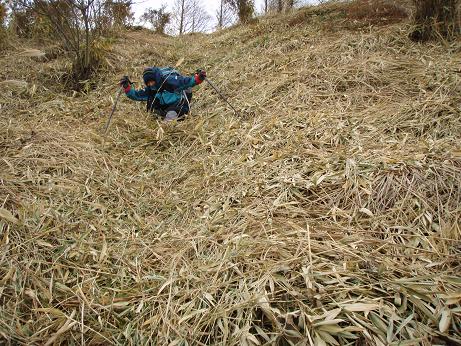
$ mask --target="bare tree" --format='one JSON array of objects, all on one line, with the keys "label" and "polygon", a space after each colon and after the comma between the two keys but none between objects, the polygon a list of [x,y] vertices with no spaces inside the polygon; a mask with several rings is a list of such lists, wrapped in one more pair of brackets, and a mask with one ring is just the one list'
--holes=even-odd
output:
[{"label": "bare tree", "polygon": [[141,20],[150,24],[155,32],[163,34],[165,33],[166,26],[167,26],[171,19],[171,14],[166,11],[166,6],[167,5],[163,4],[160,9],[156,9],[150,8],[146,9],[142,16],[141,15]]},{"label": "bare tree", "polygon": [[186,17],[188,10],[188,0],[175,0],[174,4],[173,5],[172,17],[173,27],[173,31],[179,33],[177,34],[182,35],[185,31],[184,29],[185,25]]},{"label": "bare tree", "polygon": [[200,0],[176,0],[173,6],[172,23],[172,31],[181,35],[187,33],[198,32],[202,32],[207,30],[211,21],[211,17],[204,8]]},{"label": "bare tree", "polygon": [[217,21],[217,23],[216,27],[218,30],[228,26],[234,22],[234,17],[233,12],[231,8],[228,3],[224,0],[220,0],[220,6],[216,12],[215,16]]},{"label": "bare tree", "polygon": [[241,23],[245,23],[247,22],[253,17],[254,13],[254,0],[225,0],[230,6],[237,15]]},{"label": "bare tree", "polygon": [[190,0],[189,25],[189,30],[186,31],[191,33],[198,32],[205,32],[209,27],[212,18],[201,4],[201,0]]},{"label": "bare tree", "polygon": [[416,29],[410,34],[410,38],[415,41],[426,41],[433,38],[442,37],[448,39],[454,38],[460,34],[459,9],[459,0],[413,0],[416,8],[415,19]]}]

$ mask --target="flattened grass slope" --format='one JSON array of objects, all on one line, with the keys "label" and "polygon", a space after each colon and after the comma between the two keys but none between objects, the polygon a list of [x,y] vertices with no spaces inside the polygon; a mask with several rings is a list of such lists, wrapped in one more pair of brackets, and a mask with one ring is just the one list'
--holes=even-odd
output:
[{"label": "flattened grass slope", "polygon": [[[14,54],[3,58],[2,80],[33,81],[35,88],[9,89],[0,96],[1,114],[0,255],[0,337],[12,343],[35,343],[199,345],[204,344],[247,345],[269,344],[358,345],[446,344],[460,342],[460,188],[461,181],[459,41],[448,47],[440,45],[414,45],[407,40],[405,23],[362,31],[343,29],[341,16],[332,24],[317,14],[299,23],[296,13],[286,17],[262,19],[257,23],[207,36],[167,39],[131,32],[113,48],[114,73],[103,77],[97,90],[79,98],[53,93],[36,76],[53,73],[56,62],[35,63],[21,57],[23,69],[17,69]],[[107,138],[102,137],[100,131],[110,110],[115,81],[120,74],[140,75],[145,65],[173,63],[184,56],[183,72],[206,66],[209,75],[244,114],[239,119],[205,85],[194,95],[195,107],[189,120],[175,124],[160,124],[144,113],[144,105],[122,100]]]}]

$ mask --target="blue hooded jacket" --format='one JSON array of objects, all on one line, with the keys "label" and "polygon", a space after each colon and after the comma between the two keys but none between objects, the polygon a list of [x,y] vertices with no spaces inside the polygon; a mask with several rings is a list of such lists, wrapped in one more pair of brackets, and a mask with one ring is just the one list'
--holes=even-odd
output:
[{"label": "blue hooded jacket", "polygon": [[149,96],[156,98],[153,100],[162,106],[168,106],[178,104],[180,103],[183,97],[183,91],[200,84],[201,81],[196,77],[192,76],[188,77],[180,75],[177,71],[171,68],[164,68],[152,67],[149,72],[153,74],[155,85],[151,87],[147,86],[142,89],[137,90],[129,86],[125,89],[126,96],[131,99],[137,101],[148,101]]}]

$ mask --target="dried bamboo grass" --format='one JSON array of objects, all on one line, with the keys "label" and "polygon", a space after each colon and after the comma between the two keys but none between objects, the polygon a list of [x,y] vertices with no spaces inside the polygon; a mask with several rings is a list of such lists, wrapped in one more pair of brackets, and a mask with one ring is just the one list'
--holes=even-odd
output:
[{"label": "dried bamboo grass", "polygon": [[[121,70],[101,81],[101,87],[86,97],[73,98],[38,87],[31,107],[24,107],[25,94],[12,99],[0,95],[1,112],[0,257],[0,337],[11,343],[35,343],[199,345],[298,345],[422,345],[460,343],[461,310],[460,245],[461,183],[459,42],[449,47],[415,45],[408,42],[401,24],[365,32],[321,31],[325,19],[307,16],[308,22],[288,31],[277,17],[249,27],[240,27],[193,41],[151,38],[133,32],[114,49],[127,52],[127,56],[116,55]],[[241,121],[205,86],[195,94],[196,105],[190,120],[176,124],[159,124],[144,115],[144,105],[122,101],[107,141],[97,133],[111,108],[112,83],[124,72],[141,74],[144,65],[173,63],[181,56],[188,57],[183,65],[185,70],[205,66],[209,75],[248,116]],[[138,52],[163,46],[165,54],[154,62]],[[7,56],[8,79],[21,79],[23,71],[15,70]],[[31,63],[29,71],[46,67]]]},{"label": "dried bamboo grass", "polygon": [[27,83],[26,81],[16,80],[3,80],[5,81],[0,81],[0,85],[1,85],[7,88],[18,89],[23,89],[27,87]]},{"label": "dried bamboo grass", "polygon": [[42,51],[37,49],[27,49],[17,54],[20,57],[45,57],[45,52]]}]

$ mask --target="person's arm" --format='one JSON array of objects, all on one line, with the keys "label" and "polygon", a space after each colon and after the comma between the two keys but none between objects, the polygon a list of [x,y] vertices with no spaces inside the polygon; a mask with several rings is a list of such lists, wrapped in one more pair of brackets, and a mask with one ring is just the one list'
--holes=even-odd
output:
[{"label": "person's arm", "polygon": [[148,92],[148,86],[143,89],[139,89],[137,90],[130,85],[128,85],[124,90],[127,97],[133,100],[138,101],[147,101],[149,93]]},{"label": "person's arm", "polygon": [[133,100],[138,101],[147,101],[148,99],[149,93],[148,86],[143,89],[136,90],[136,89],[132,87],[132,82],[130,81],[128,76],[123,76],[119,83],[119,84],[124,90],[127,97]]},{"label": "person's arm", "polygon": [[172,76],[167,79],[166,83],[168,83],[170,87],[174,90],[178,91],[182,91],[195,86],[201,84],[206,77],[206,72],[204,71],[199,71],[193,76]]}]

